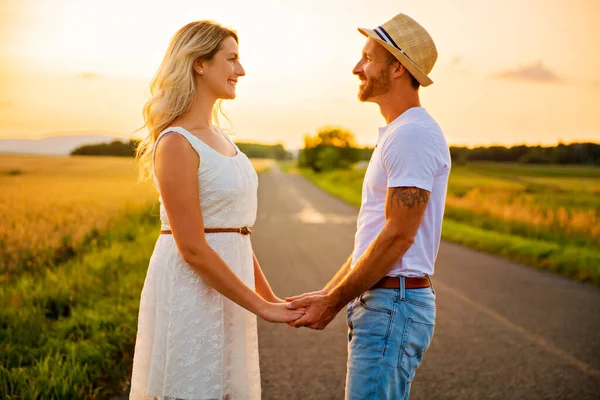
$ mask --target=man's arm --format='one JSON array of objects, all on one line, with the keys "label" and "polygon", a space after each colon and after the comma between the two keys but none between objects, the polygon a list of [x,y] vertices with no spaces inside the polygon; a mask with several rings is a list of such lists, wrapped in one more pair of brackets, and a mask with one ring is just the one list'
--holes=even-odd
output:
[{"label": "man's arm", "polygon": [[404,255],[412,245],[428,204],[430,192],[416,187],[396,187],[387,189],[385,211],[386,223],[381,232],[358,261],[354,269],[329,293],[339,309],[343,308],[347,303],[371,287],[388,273],[391,269]]},{"label": "man's arm", "polygon": [[350,271],[350,267],[352,262],[352,253],[336,274],[326,285],[323,290],[324,292],[328,293],[342,281],[347,275]]},{"label": "man's arm", "polygon": [[293,301],[289,308],[309,307],[306,315],[292,324],[297,327],[305,325],[315,329],[323,329],[348,302],[371,287],[386,274],[411,246],[428,204],[430,192],[416,187],[394,187],[387,189],[385,211],[386,224],[380,233],[357,262],[354,268],[350,271],[325,295],[308,297]]}]

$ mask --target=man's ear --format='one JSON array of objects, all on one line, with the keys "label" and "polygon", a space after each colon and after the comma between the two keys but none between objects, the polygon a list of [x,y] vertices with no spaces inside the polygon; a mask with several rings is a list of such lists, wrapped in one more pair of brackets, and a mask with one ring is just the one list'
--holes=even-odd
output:
[{"label": "man's ear", "polygon": [[392,74],[393,77],[399,77],[403,75],[405,73],[406,69],[402,64],[400,61],[396,61],[391,65],[393,65],[393,69]]},{"label": "man's ear", "polygon": [[204,60],[200,58],[199,58],[194,61],[193,66],[194,69],[197,74],[202,75],[203,73],[203,66]]}]

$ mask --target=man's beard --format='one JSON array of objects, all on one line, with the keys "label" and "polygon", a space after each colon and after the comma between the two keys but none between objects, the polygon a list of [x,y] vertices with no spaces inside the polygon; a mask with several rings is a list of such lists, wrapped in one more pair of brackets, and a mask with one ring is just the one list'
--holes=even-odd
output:
[{"label": "man's beard", "polygon": [[[371,98],[387,93],[390,89],[390,84],[389,73],[388,69],[383,69],[382,73],[378,76],[374,77],[367,77],[367,81],[363,87],[359,90],[358,97],[359,100],[364,102]],[[366,77],[364,74],[363,77]]]}]

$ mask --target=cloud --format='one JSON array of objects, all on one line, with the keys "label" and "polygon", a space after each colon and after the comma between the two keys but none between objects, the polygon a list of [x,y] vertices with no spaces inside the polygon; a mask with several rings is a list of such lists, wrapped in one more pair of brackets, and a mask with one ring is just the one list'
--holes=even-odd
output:
[{"label": "cloud", "polygon": [[540,61],[539,61],[530,65],[518,67],[517,69],[509,70],[495,75],[496,77],[506,79],[524,80],[526,81],[548,83],[558,83],[564,80],[555,72],[549,69]]},{"label": "cloud", "polygon": [[458,66],[462,64],[462,56],[456,56],[451,59],[450,64],[452,66]]},{"label": "cloud", "polygon": [[77,77],[84,79],[95,79],[99,77],[99,74],[98,74],[94,72],[84,72],[77,75]]},{"label": "cloud", "polygon": [[462,74],[460,75],[469,74],[470,72],[467,63],[463,62],[465,61],[462,55],[455,55],[449,60],[448,64],[445,65],[452,73],[457,74]]}]

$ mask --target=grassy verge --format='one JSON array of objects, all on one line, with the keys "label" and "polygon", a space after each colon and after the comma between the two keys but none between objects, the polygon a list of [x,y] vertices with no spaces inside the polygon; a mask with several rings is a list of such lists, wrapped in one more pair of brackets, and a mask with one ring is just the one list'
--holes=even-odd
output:
[{"label": "grassy verge", "polygon": [[309,169],[302,168],[297,170],[312,182],[322,189],[347,202],[357,207],[361,206],[361,198],[362,182],[364,171],[352,170],[347,171],[343,170],[321,173],[316,173]]},{"label": "grassy verge", "polygon": [[286,173],[296,173],[297,171],[297,161],[277,161],[277,163],[281,170]]},{"label": "grassy verge", "polygon": [[[531,225],[526,222],[503,220],[497,217],[483,213],[478,213],[474,210],[463,209],[447,205],[442,235],[443,239],[478,250],[498,255],[504,258],[539,268],[556,272],[563,275],[600,286],[600,250],[594,243],[594,239],[581,233],[577,234],[542,228]],[[300,173],[324,190],[355,206],[360,206],[363,171],[356,170],[327,172],[318,174],[309,169],[298,169]],[[519,175],[517,167],[511,166],[510,172]],[[486,165],[482,167],[484,172],[489,169],[495,171],[494,167]],[[485,183],[493,182],[488,179]]]},{"label": "grassy verge", "polygon": [[554,242],[524,237],[516,235],[488,230],[473,226],[446,218],[444,221],[442,239],[460,244],[473,249],[497,255],[507,259],[542,269],[552,271],[568,277],[600,286],[600,251],[595,248],[561,244]]},{"label": "grassy verge", "polygon": [[0,301],[4,306],[0,310],[0,392],[13,399],[48,399],[105,398],[121,389],[120,384],[130,372],[137,324],[139,298],[150,255],[157,236],[157,219],[146,210],[130,215],[118,226],[103,234],[102,245],[97,246],[58,266],[41,272],[21,274],[11,285],[1,286]]}]

